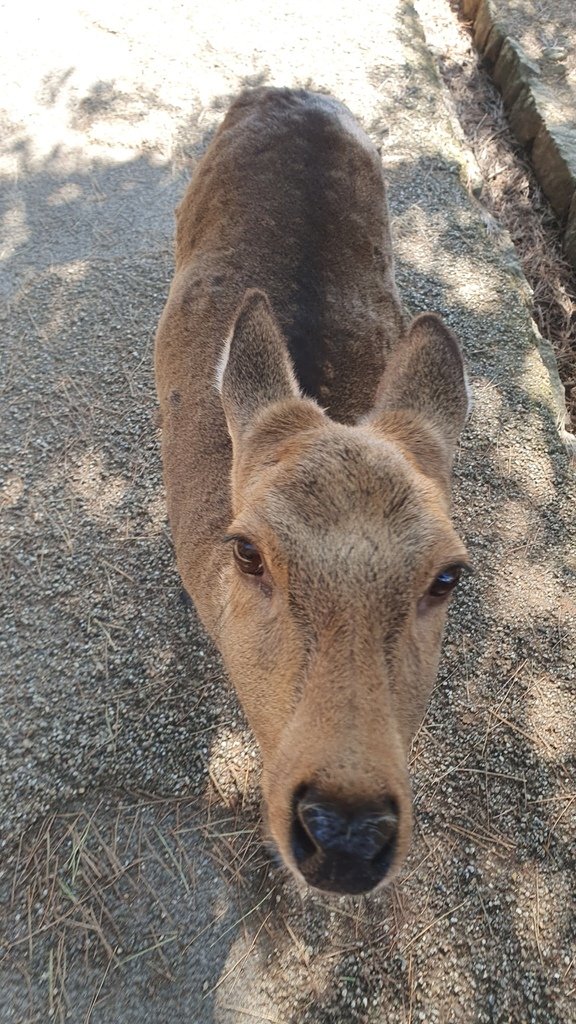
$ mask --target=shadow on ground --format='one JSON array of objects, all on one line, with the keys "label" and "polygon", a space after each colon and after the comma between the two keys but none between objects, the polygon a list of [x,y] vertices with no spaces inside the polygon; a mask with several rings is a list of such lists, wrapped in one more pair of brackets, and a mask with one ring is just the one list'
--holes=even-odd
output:
[{"label": "shadow on ground", "polygon": [[[5,211],[19,210],[20,233],[1,269],[8,299],[3,394],[9,413],[3,486],[3,660],[10,672],[4,699],[5,856],[0,879],[6,916],[2,987],[13,1018],[23,1021],[155,1021],[229,1024],[246,1019],[318,1023],[391,1020],[564,1021],[573,990],[573,802],[567,783],[574,764],[573,673],[574,605],[567,597],[575,570],[567,554],[573,525],[561,495],[568,479],[548,400],[525,384],[533,347],[517,338],[523,298],[500,285],[511,308],[481,308],[461,297],[496,269],[502,254],[495,246],[493,267],[466,210],[445,224],[443,201],[449,169],[443,160],[389,166],[391,197],[399,246],[399,278],[408,307],[442,311],[464,341],[477,391],[477,409],[461,445],[456,475],[456,517],[478,569],[452,610],[439,682],[415,745],[413,770],[417,823],[413,852],[401,883],[383,896],[352,902],[299,894],[261,846],[258,802],[258,761],[240,712],[223,679],[217,657],[181,598],[164,512],[152,372],[152,339],[171,276],[168,218],[184,183],[145,156],[120,166],[61,171],[57,152],[38,170],[29,166],[21,143],[26,175]],[[452,276],[422,258],[421,231],[431,232],[457,271]],[[115,102],[103,86],[84,115]],[[542,554],[557,551],[549,575],[541,576]],[[523,432],[540,445],[524,458]],[[191,157],[206,144],[192,131]],[[459,981],[445,991],[447,968]]]}]

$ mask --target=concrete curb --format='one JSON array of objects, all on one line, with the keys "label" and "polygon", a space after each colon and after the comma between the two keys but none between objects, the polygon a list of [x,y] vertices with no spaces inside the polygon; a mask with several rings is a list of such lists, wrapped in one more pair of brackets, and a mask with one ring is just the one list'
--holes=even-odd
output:
[{"label": "concrete curb", "polygon": [[[475,43],[488,64],[494,81],[502,94],[511,126],[519,142],[527,148],[538,180],[560,220],[563,230],[565,254],[576,269],[576,125],[573,118],[569,124],[559,111],[562,107],[562,91],[560,86],[540,64],[527,55],[507,21],[506,15],[495,0],[461,0],[461,12],[473,23]],[[574,112],[569,108],[569,117]]]}]

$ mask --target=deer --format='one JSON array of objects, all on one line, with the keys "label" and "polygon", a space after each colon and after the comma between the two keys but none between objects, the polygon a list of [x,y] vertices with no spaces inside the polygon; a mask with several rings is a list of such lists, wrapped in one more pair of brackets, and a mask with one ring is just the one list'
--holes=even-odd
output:
[{"label": "deer", "polygon": [[408,761],[411,743],[422,721],[438,670],[443,630],[452,594],[469,559],[451,518],[451,481],[456,448],[470,409],[470,391],[459,342],[437,314],[428,311],[409,321],[396,286],[386,188],[380,154],[347,107],[330,96],[299,89],[260,87],[242,92],[233,102],[194,172],[176,215],[175,273],[155,337],[155,367],[167,508],[179,574],[202,623],[216,645],[262,755],[261,789],[266,833],[280,861],[303,887],[352,896],[377,889],[397,878],[410,847],[414,819]]}]

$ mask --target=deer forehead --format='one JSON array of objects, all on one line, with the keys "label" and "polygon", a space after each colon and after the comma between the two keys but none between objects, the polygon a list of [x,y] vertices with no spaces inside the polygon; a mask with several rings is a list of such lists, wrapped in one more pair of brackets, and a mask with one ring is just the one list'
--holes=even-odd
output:
[{"label": "deer forehead", "polygon": [[347,560],[350,572],[355,566],[360,571],[377,560],[383,565],[437,563],[459,556],[464,550],[449,520],[442,493],[432,482],[415,471],[394,445],[374,438],[358,428],[343,428],[335,432],[294,440],[272,454],[265,465],[252,465],[237,493],[237,512],[234,529],[249,535],[254,542],[261,543],[270,556],[284,562],[319,562],[324,567]]}]

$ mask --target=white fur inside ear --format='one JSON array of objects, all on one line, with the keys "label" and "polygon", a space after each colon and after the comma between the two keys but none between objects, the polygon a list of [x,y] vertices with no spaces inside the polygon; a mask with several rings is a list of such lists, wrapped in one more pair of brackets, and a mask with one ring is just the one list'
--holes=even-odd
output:
[{"label": "white fur inside ear", "polygon": [[234,331],[234,327],[232,327],[224,343],[222,351],[217,363],[215,370],[214,386],[219,393],[222,394],[223,379],[227,364],[229,359],[230,349]]},{"label": "white fur inside ear", "polygon": [[474,403],[474,396],[473,392],[466,369],[464,369],[464,381],[465,389],[467,397],[468,404],[466,414],[466,422],[470,418],[473,409]]}]

